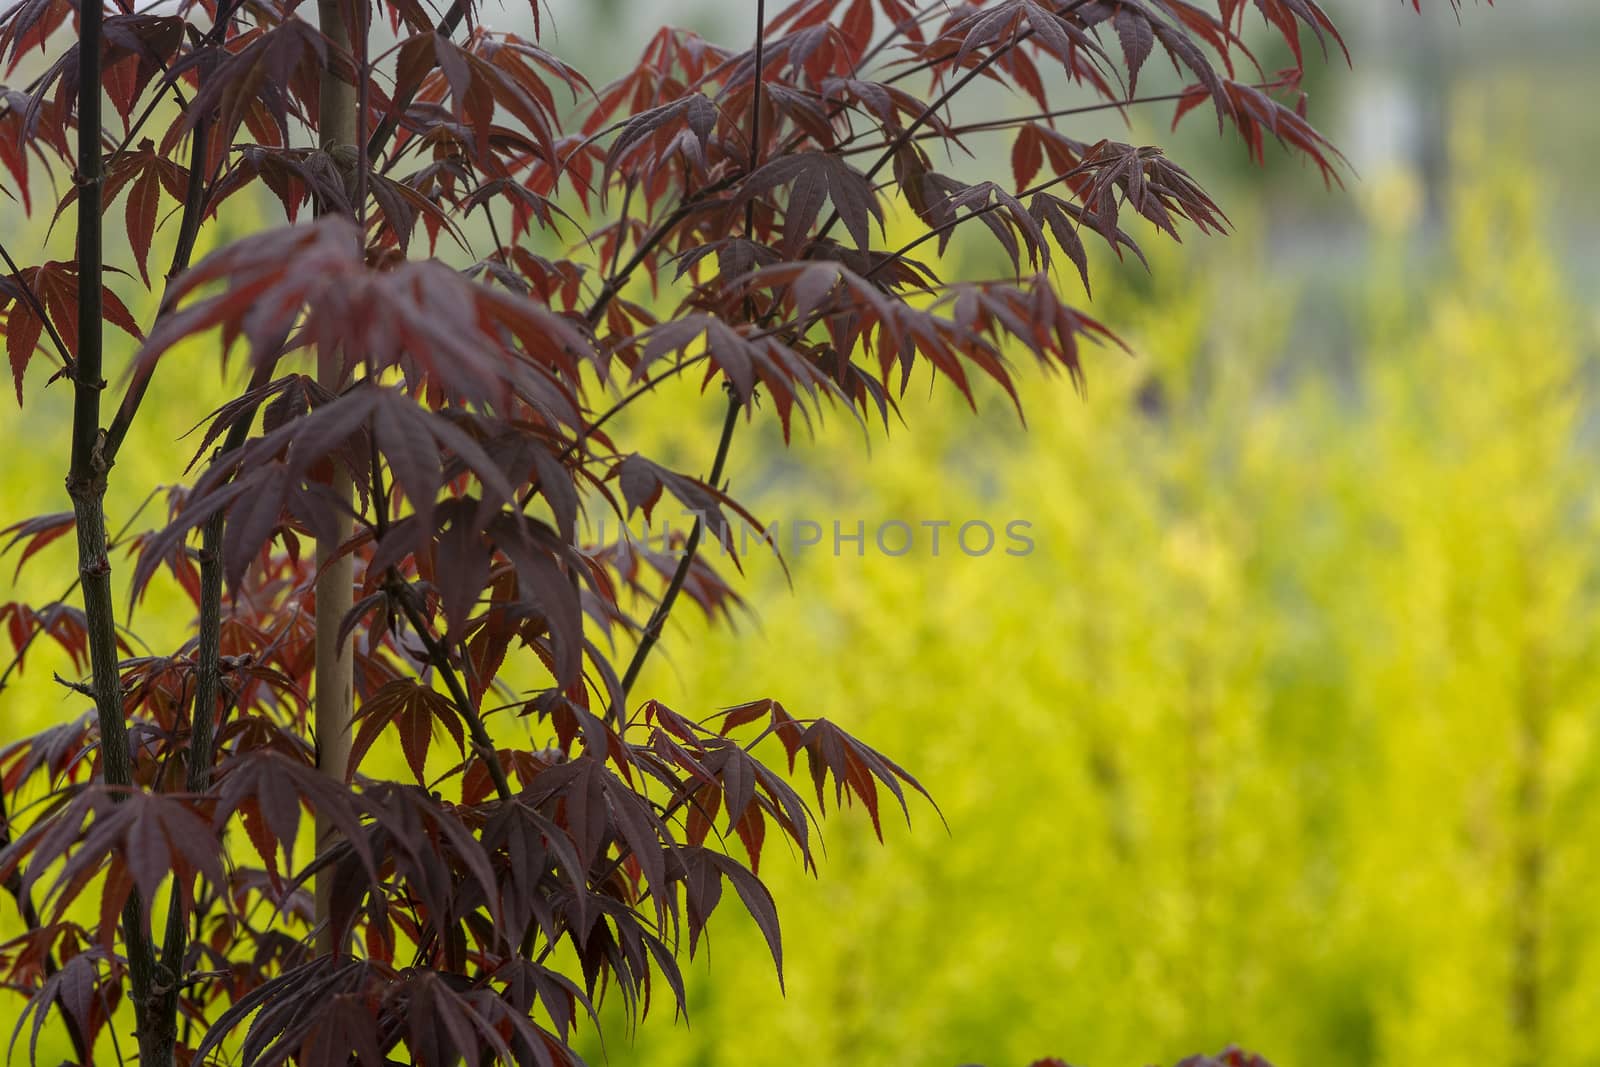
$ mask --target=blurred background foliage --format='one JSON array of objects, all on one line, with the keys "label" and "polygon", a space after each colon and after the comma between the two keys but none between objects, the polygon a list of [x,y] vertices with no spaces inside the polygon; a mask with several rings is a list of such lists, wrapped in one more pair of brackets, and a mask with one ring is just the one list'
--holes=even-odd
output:
[{"label": "blurred background foliage", "polygon": [[[1031,521],[1032,555],[969,557],[926,540],[900,558],[846,541],[790,553],[794,594],[776,570],[747,563],[760,622],[751,633],[682,628],[646,689],[689,714],[771,693],[799,713],[838,716],[923,778],[949,825],[925,809],[878,847],[861,812],[828,824],[820,884],[780,861],[767,861],[789,937],[783,1009],[749,923],[726,922],[691,988],[691,1027],[654,1017],[634,1042],[609,1046],[611,1064],[1022,1063],[1045,1051],[1085,1065],[1161,1062],[1237,1040],[1291,1066],[1600,1063],[1600,938],[1595,923],[1600,605],[1592,444],[1595,316],[1563,275],[1537,174],[1489,141],[1470,98],[1458,110],[1438,254],[1419,256],[1420,182],[1397,170],[1361,188],[1369,250],[1342,286],[1318,289],[1272,267],[1253,213],[1232,240],[1159,254],[1147,282],[1103,285],[1096,311],[1123,328],[1138,356],[1093,359],[1086,399],[1060,381],[1033,390],[1023,431],[995,396],[979,423],[947,392],[907,396],[905,428],[865,449],[855,426],[839,423],[774,465],[771,451],[746,449],[732,481],[762,518],[864,521]],[[1296,325],[1306,313],[1338,316],[1345,327],[1308,352]]]},{"label": "blurred background foliage", "polygon": [[[1600,811],[1600,553],[1596,552],[1594,190],[1584,177],[1600,146],[1571,110],[1596,81],[1575,46],[1598,13],[1586,4],[1527,0],[1535,19],[1468,10],[1460,27],[1354,1],[1329,5],[1351,30],[1359,77],[1332,70],[1313,114],[1349,149],[1363,179],[1328,197],[1297,167],[1246,175],[1240,154],[1195,126],[1195,153],[1172,152],[1219,192],[1240,232],[1175,248],[1151,239],[1152,272],[1102,263],[1091,311],[1124,334],[1135,354],[1094,353],[1085,397],[1064,381],[1027,380],[1027,428],[992,394],[974,419],[951,392],[914,385],[903,405],[906,427],[868,433],[840,415],[786,452],[770,426],[744,432],[733,454],[732,490],[764,520],[822,522],[823,544],[789,554],[793,591],[770,559],[749,559],[741,590],[755,610],[733,629],[681,613],[640,689],[695,717],[758,695],[838,720],[920,776],[943,810],[914,807],[911,829],[887,820],[882,847],[861,811],[827,821],[820,879],[775,853],[764,863],[787,933],[783,999],[754,926],[727,913],[692,969],[690,1026],[663,1005],[636,1033],[586,1039],[591,1061],[625,1065],[1020,1064],[1049,1053],[1086,1066],[1164,1062],[1237,1040],[1290,1067],[1600,1064],[1600,912],[1593,904]],[[744,3],[554,5],[562,56],[620,67],[647,29],[675,13],[733,41]],[[0,495],[5,520],[63,507],[59,471],[66,411],[52,389],[9,417]],[[195,378],[164,377],[114,480],[113,523],[139,503],[133,487],[177,479],[192,449],[175,441]],[[1032,554],[971,557],[921,536],[906,556],[885,556],[870,532],[889,520],[1031,522]],[[717,408],[688,388],[636,412],[626,433],[677,442],[683,469],[703,466]],[[76,705],[49,681],[51,649],[4,691],[4,740],[44,727]],[[6,599],[56,597],[63,572],[34,566]],[[834,553],[831,522],[869,536]],[[152,623],[175,606],[157,590],[141,610]],[[20,1005],[0,1001],[0,1037]],[[198,378],[214,356],[190,352]]]}]

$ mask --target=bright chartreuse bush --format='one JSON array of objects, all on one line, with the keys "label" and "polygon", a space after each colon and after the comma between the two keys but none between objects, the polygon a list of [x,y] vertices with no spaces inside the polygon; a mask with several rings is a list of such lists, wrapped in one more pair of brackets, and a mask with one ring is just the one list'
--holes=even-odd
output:
[{"label": "bright chartreuse bush", "polygon": [[[1096,357],[1086,400],[1063,383],[1031,404],[1027,431],[967,419],[947,389],[907,399],[908,434],[874,435],[869,464],[856,426],[838,419],[809,454],[735,466],[732,483],[763,519],[819,521],[823,543],[788,554],[799,596],[785,596],[777,567],[750,564],[762,609],[753,634],[678,632],[650,683],[661,694],[713,693],[727,705],[762,687],[808,713],[839,716],[922,778],[950,826],[925,807],[880,850],[863,815],[829,825],[820,887],[778,854],[763,866],[785,908],[787,1004],[781,1013],[756,1010],[773,993],[753,924],[733,919],[714,931],[715,980],[696,966],[688,1028],[659,1012],[632,1043],[607,1046],[612,1065],[1024,1062],[1046,1049],[1078,1065],[1142,1064],[1237,1040],[1295,1067],[1600,1063],[1600,1033],[1587,1023],[1600,988],[1600,945],[1591,908],[1600,763],[1595,719],[1600,598],[1591,450],[1593,321],[1563,288],[1532,180],[1496,162],[1464,131],[1443,245],[1430,258],[1409,218],[1404,176],[1370,182],[1372,248],[1346,293],[1313,295],[1262,283],[1265,266],[1240,262],[1242,241],[1160,264],[1154,295],[1102,295],[1099,311],[1132,329],[1137,358]],[[1030,521],[1031,555],[966,557],[948,539],[962,521]],[[1292,326],[1330,299],[1343,301],[1353,352],[1303,354]],[[923,529],[912,552],[891,558],[872,541],[878,523],[950,519],[937,559]],[[834,474],[825,496],[796,488],[824,484],[787,465],[813,462]],[[869,536],[835,555],[831,520]]]}]

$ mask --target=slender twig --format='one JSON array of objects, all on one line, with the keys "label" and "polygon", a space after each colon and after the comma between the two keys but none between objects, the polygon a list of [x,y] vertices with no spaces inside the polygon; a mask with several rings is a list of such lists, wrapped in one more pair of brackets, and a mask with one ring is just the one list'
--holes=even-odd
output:
[{"label": "slender twig", "polygon": [[[157,109],[162,100],[162,90],[170,89],[181,113],[188,110],[189,102],[179,88],[178,81],[167,64],[157,58],[163,77],[146,106],[111,152],[113,158],[118,157],[127,150]],[[221,43],[234,14],[244,0],[224,0],[218,6],[212,26],[199,39],[190,51],[191,56]]]},{"label": "slender twig", "polygon": [[[757,31],[754,50],[754,68],[749,143],[750,148],[749,171],[753,174],[758,169],[760,158],[760,125],[764,67],[765,0],[757,0]],[[754,197],[745,204],[746,239],[754,238]]]},{"label": "slender twig", "polygon": [[[433,634],[422,614],[412,602],[409,588],[396,567],[390,567],[385,578],[393,601],[398,601],[408,621],[427,651],[430,662],[446,683],[459,715],[465,723],[486,764],[500,800],[510,800],[513,795],[508,778],[499,763],[497,751],[481,717],[475,709],[449,658],[448,650]],[[388,531],[388,503],[376,441],[371,446],[372,493],[375,513],[375,531],[379,541]]]},{"label": "slender twig", "polygon": [[[205,169],[210,127],[209,121],[203,118],[196,125],[191,136],[190,162],[179,234],[166,278],[164,294],[157,317],[157,322],[171,311],[169,299],[175,278],[187,269],[197,243],[199,230],[210,195]],[[135,374],[106,432],[105,451],[108,463],[113,462],[124,441],[146,393],[154,368],[139,368]]]},{"label": "slender twig", "polygon": [[[157,324],[173,310],[169,298],[175,278],[189,267],[197,242],[200,226],[210,205],[211,196],[224,162],[220,159],[215,173],[207,173],[206,167],[211,123],[207,116],[200,116],[191,133],[190,160],[178,238],[165,280],[163,296],[156,318]],[[153,368],[138,370],[107,430],[106,454],[108,461],[114,461],[146,393]],[[241,0],[223,0],[218,7],[215,23],[195,48],[216,47],[225,35],[226,28]]]},{"label": "slender twig", "polygon": [[877,43],[872,46],[857,60],[852,69],[852,76],[856,76],[860,70],[873,60],[892,42],[912,27],[929,20],[943,10],[948,10],[948,0],[930,0],[930,2],[907,18],[894,25]]},{"label": "slender twig", "polygon": [[[506,252],[507,247],[502,239],[491,205],[492,198],[486,197],[478,204],[487,223],[491,239],[495,245],[494,257],[504,264],[508,263]],[[481,187],[481,183],[474,182],[474,193]]]},{"label": "slender twig", "polygon": [[514,795],[504,769],[499,762],[496,748],[480,716],[476,713],[444,646],[434,634],[411,599],[410,590],[396,570],[391,568],[388,577],[404,614],[426,649],[430,661],[442,678],[485,764],[501,801],[509,801]]},{"label": "slender twig", "polygon": [[[149,102],[130,126],[128,130],[111,151],[113,158],[121,156],[126,151],[161,104],[163,99],[161,92],[153,93]],[[157,88],[170,88],[181,113],[189,108],[189,103],[180,89],[177,81],[163,63],[163,80]]]},{"label": "slender twig", "polygon": [[[221,642],[223,569],[221,550],[226,511],[220,510],[204,523],[200,555],[199,637],[196,658],[196,684],[190,717],[191,727],[185,787],[189,793],[204,793],[210,784],[214,753],[213,748],[221,689]],[[176,1017],[178,991],[192,979],[186,974],[184,958],[187,950],[188,926],[184,919],[182,894],[174,890],[169,901],[161,964],[174,977],[163,997],[161,1011]],[[249,433],[255,414],[253,407],[235,419],[217,455],[222,457],[242,447]],[[253,390],[269,382],[277,360],[267,360],[258,365],[248,389]]]},{"label": "slender twig", "polygon": [[586,314],[585,319],[592,327],[598,322],[607,305],[625,285],[633,273],[666,238],[676,226],[693,213],[711,207],[712,203],[708,198],[747,176],[742,174],[729,177],[707,186],[688,196],[640,243],[631,257],[603,286],[594,303]]},{"label": "slender twig", "polygon": [[[620,697],[625,702],[648,657],[658,640],[695,559],[704,526],[704,516],[697,516],[684,547],[683,553],[664,593],[643,630],[620,684]],[[743,406],[737,395],[730,395],[716,456],[707,482],[714,487],[720,482],[739,413]],[[625,706],[614,709],[619,721],[625,710]]]},{"label": "slender twig", "polygon": [[[638,388],[624,395],[609,408],[587,425],[585,437],[570,442],[556,458],[557,463],[563,463],[577,452],[585,439],[593,434],[637,400],[648,394],[663,381],[676,376],[685,370],[709,359],[708,354],[702,353],[676,363],[662,372],[643,381]],[[525,509],[540,489],[542,482],[536,477],[521,498],[520,506]]]},{"label": "slender twig", "polygon": [[[397,130],[405,111],[409,106],[421,84],[397,85],[388,113],[378,124],[366,142],[367,159],[376,159],[381,156],[390,139]],[[467,5],[465,0],[454,1],[434,32],[446,39],[452,35],[466,14]]]},{"label": "slender twig", "polygon": [[[593,421],[587,429],[590,435],[637,400],[651,392],[662,382],[706,360],[708,356],[703,353],[676,364],[642,382],[638,388],[626,394]],[[902,259],[918,246],[965,223],[987,214],[1005,205],[996,201],[934,227],[908,242],[866,271],[862,277],[869,279],[889,264]],[[787,334],[793,335],[802,333],[827,317],[835,309],[823,305],[801,321],[781,323],[751,335],[750,339],[755,340]],[[1083,173],[1088,169],[1085,164],[1056,175],[1015,194],[1020,198],[1046,191]],[[564,461],[576,452],[580,442],[573,441],[558,457],[558,461]],[[522,498],[522,505],[526,507],[538,490],[537,481]]]},{"label": "slender twig", "polygon": [[[621,706],[611,709],[616,721],[621,722],[626,713],[626,700],[650,653],[658,642],[664,627],[692,567],[704,530],[705,518],[697,515],[681,557],[665,591],[646,624],[620,683]],[[754,172],[760,159],[760,113],[764,72],[765,0],[757,0],[756,18],[754,88],[752,93],[749,172]],[[740,397],[731,391],[713,464],[707,482],[715,488],[721,481],[738,415],[743,405]],[[747,237],[754,232],[753,203],[746,206]],[[639,253],[643,253],[647,247],[642,244]],[[608,291],[615,291],[608,283]]]}]

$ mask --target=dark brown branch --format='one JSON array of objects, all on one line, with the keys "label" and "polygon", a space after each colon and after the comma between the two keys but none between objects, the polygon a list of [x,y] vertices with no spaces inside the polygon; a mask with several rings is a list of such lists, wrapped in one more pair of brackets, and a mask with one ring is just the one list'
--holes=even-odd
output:
[{"label": "dark brown branch", "polygon": [[[119,674],[114,607],[105,524],[104,499],[109,462],[103,450],[105,435],[99,424],[103,388],[102,205],[101,143],[102,127],[102,8],[98,2],[81,5],[79,20],[80,78],[77,115],[78,137],[75,183],[78,192],[77,257],[79,349],[74,367],[74,399],[70,466],[66,484],[75,511],[79,569],[84,599],[94,698],[100,729],[100,765],[104,783],[126,789],[133,785],[132,763]],[[131,894],[123,910],[122,922],[142,1063],[149,1067],[172,1067],[175,1029],[153,1015],[153,995],[157,982],[157,959],[142,922],[143,905],[137,892]]]}]

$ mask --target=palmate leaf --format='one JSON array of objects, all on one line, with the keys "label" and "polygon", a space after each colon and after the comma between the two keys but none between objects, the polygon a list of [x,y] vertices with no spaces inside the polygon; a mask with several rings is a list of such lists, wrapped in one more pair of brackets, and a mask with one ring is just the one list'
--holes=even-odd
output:
[{"label": "palmate leaf", "polygon": [[[0,883],[10,879],[28,859],[19,887],[25,894],[50,871],[45,898],[56,915],[63,914],[105,868],[111,867],[98,898],[102,912],[116,916],[136,888],[146,910],[160,885],[171,876],[186,908],[193,909],[193,882],[197,874],[214,883],[221,880],[223,870],[219,840],[206,813],[211,803],[202,799],[157,794],[141,790],[122,790],[97,784],[54,795],[49,809],[0,856]],[[102,943],[108,948],[116,930],[114,925],[101,927]]]},{"label": "palmate leaf", "polygon": [[362,830],[359,804],[350,788],[319,773],[308,760],[263,748],[241,752],[222,761],[217,770],[217,805],[213,817],[219,830],[236,814],[243,818],[249,839],[269,869],[275,869],[276,855],[280,848],[287,861],[292,860],[300,829],[302,808],[325,819],[337,829],[342,839],[349,842],[369,879],[377,880],[377,867]]},{"label": "palmate leaf", "polygon": [[[498,925],[501,915],[501,895],[487,851],[466,822],[472,814],[456,806],[438,804],[423,789],[383,782],[370,785],[361,793],[361,804],[369,821],[364,832],[374,855],[384,855],[430,917],[441,926],[453,925],[478,907],[485,907]],[[353,888],[354,897],[377,890],[372,884]],[[354,913],[354,898],[335,908]]]},{"label": "palmate leaf", "polygon": [[355,72],[347,54],[329,51],[323,35],[306,20],[290,17],[277,25],[255,26],[231,38],[220,62],[210,50],[193,50],[170,70],[168,81],[204,64],[215,63],[174,131],[189,132],[204,116],[216,116],[214,132],[221,144],[234,144],[239,130],[260,108],[276,129],[276,144],[288,144],[291,118],[315,123],[318,70],[331,63],[346,80],[353,80]]},{"label": "palmate leaf", "polygon": [[[45,325],[36,314],[32,302],[23,294],[23,287],[29,289],[43,307],[57,336],[61,337],[68,358],[75,358],[78,352],[78,268],[74,262],[51,261],[42,265],[24,269],[16,276],[0,276],[0,312],[5,312],[4,330],[7,350],[19,406],[23,400],[23,380],[27,367],[38,348]],[[102,286],[102,298],[105,320],[141,342],[144,336],[126,306],[109,286]]]},{"label": "palmate leaf", "polygon": [[770,23],[772,31],[804,29],[830,23],[839,25],[849,37],[864,41],[870,38],[873,27],[880,21],[892,26],[907,25],[906,34],[909,40],[918,41],[922,39],[921,25],[914,20],[916,10],[905,0],[798,0],[779,11]]},{"label": "palmate leaf", "polygon": [[182,16],[120,12],[105,18],[102,29],[108,46],[103,62],[107,95],[116,109],[126,131],[130,128],[134,113],[151,82],[172,64],[186,40],[186,21]]},{"label": "palmate leaf", "polygon": [[776,905],[769,890],[751,871],[722,852],[686,844],[682,849],[684,857],[687,911],[692,938],[697,937],[720,901],[724,879],[731,883],[745,909],[757,925],[771,953],[781,989],[783,983],[782,944]]},{"label": "palmate leaf", "polygon": [[14,1056],[16,1042],[32,1015],[27,1061],[32,1064],[38,1063],[38,1042],[52,1007],[58,1005],[71,1019],[81,1033],[90,1034],[95,1032],[97,1021],[96,1002],[103,990],[98,963],[103,953],[96,949],[86,949],[71,956],[52,974],[45,978],[20,1012],[8,1046],[8,1061]]},{"label": "palmate leaf", "polygon": [[4,556],[19,544],[25,542],[17,563],[13,580],[19,575],[27,561],[42,549],[74,529],[76,520],[72,512],[63,512],[17,521],[0,530],[0,537],[11,535],[0,550],[0,556]]},{"label": "palmate leaf", "polygon": [[76,767],[86,763],[84,758],[92,750],[94,718],[86,713],[74,720],[61,723],[35,735],[12,743],[0,750],[0,787],[9,795],[16,795],[20,787],[38,770],[45,770],[52,781],[60,780]]},{"label": "palmate leaf", "polygon": [[[193,1056],[199,1063],[245,1020],[255,1014],[240,1051],[248,1062],[265,1065],[286,1063],[306,1038],[336,1008],[344,1018],[346,1027],[360,1027],[362,1013],[371,1018],[370,1008],[352,1016],[353,1003],[344,997],[358,997],[365,1001],[371,993],[381,993],[396,973],[381,962],[353,960],[336,956],[321,956],[288,969],[240,998],[211,1025]],[[323,1063],[346,1065],[350,1054],[361,1055],[364,1043],[360,1030],[346,1031],[350,1045],[336,1058]],[[375,1043],[376,1027],[374,1019],[371,1031]]]},{"label": "palmate leaf", "polygon": [[830,203],[860,250],[870,246],[870,220],[884,225],[883,209],[867,177],[834,154],[825,152],[806,152],[783,157],[766,164],[746,179],[736,206],[783,188],[787,195],[784,207],[783,242],[788,254],[793,255],[802,249],[814,230],[824,202]]},{"label": "palmate leaf", "polygon": [[[28,647],[37,635],[48,636],[69,655],[75,669],[82,671],[89,666],[89,640],[85,614],[81,606],[63,601],[55,601],[35,606],[16,601],[0,604],[0,622],[4,623],[20,669]],[[126,639],[119,633],[116,646],[119,652],[128,652],[131,648]]]},{"label": "palmate leaf", "polygon": [[[585,552],[589,559],[615,576],[618,587],[649,602],[663,584],[670,581],[680,561],[685,533],[674,529],[666,539],[669,543],[655,549],[642,540],[618,536],[599,546],[587,546]],[[747,605],[721,574],[703,555],[695,553],[681,589],[681,595],[686,596],[711,620],[719,616],[731,620],[735,610]],[[588,609],[602,626],[622,625],[631,628],[633,623],[614,609],[616,595],[606,601],[592,602]]]},{"label": "palmate leaf", "polygon": [[756,517],[721,490],[702,481],[672,471],[636,453],[623,458],[611,471],[619,483],[625,507],[624,520],[637,508],[649,519],[665,488],[684,505],[685,512],[704,524],[721,545],[732,553],[737,547],[731,523],[724,509],[732,512],[752,529],[761,529],[761,524]]},{"label": "palmate leaf", "polygon": [[540,1004],[551,1019],[562,1042],[566,1042],[577,1019],[577,1008],[582,1007],[592,1022],[599,1024],[598,1012],[584,992],[564,974],[528,960],[512,958],[495,971],[494,979],[502,984],[504,999],[516,1010],[531,1017],[534,1004]]},{"label": "palmate leaf", "polygon": [[[349,219],[329,214],[308,225],[279,228],[246,238],[207,257],[180,278],[167,296],[168,309],[141,351],[137,373],[148,374],[162,355],[182,338],[220,327],[225,352],[242,336],[253,364],[278,357],[288,324],[300,323],[295,343],[340,356],[348,368],[362,367],[372,379],[391,369],[401,371],[410,390],[436,389],[457,403],[489,405],[504,412],[517,400],[530,404],[551,421],[576,428],[580,420],[572,387],[580,362],[592,357],[591,344],[579,326],[531,298],[477,283],[433,260],[411,261],[384,272],[365,265],[360,234]],[[178,308],[184,298],[214,281],[225,281],[225,291]]]},{"label": "palmate leaf", "polygon": [[[157,226],[162,191],[180,205],[185,199],[188,174],[186,168],[157,151],[150,139],[144,138],[138,146],[114,155],[106,171],[102,192],[103,203],[109,205],[126,189],[127,195],[124,211],[126,231],[143,282],[149,287],[148,260],[151,245]],[[56,209],[55,220],[59,221],[77,199],[78,188],[70,187]]]},{"label": "palmate leaf", "polygon": [[353,722],[356,729],[349,757],[347,777],[353,777],[363,757],[386,728],[392,725],[399,733],[405,758],[419,784],[426,785],[425,762],[434,735],[441,729],[448,733],[459,752],[464,752],[464,732],[459,713],[446,696],[406,678],[393,681],[361,705]]},{"label": "palmate leaf", "polygon": [[[555,147],[559,134],[558,107],[545,78],[556,80],[575,94],[590,88],[581,75],[538,46],[510,34],[496,34],[478,28],[463,45],[430,31],[406,39],[398,49],[395,74],[397,85],[418,86],[417,101],[431,106],[449,98],[452,116],[475,160],[492,166],[497,117],[516,122],[534,152],[550,167],[560,166]],[[412,131],[426,128],[409,115],[401,124]]]},{"label": "palmate leaf", "polygon": [[0,56],[5,60],[7,77],[15,72],[25,53],[31,49],[43,51],[50,36],[71,17],[73,8],[69,0],[24,0],[0,14]]},{"label": "palmate leaf", "polygon": [[[1238,128],[1254,161],[1263,163],[1266,137],[1270,135],[1286,148],[1297,151],[1314,162],[1327,185],[1344,185],[1338,169],[1349,164],[1344,156],[1303,117],[1256,87],[1228,80],[1223,86],[1223,91],[1233,103]],[[1174,128],[1203,97],[1194,86],[1184,92],[1177,106],[1173,121]],[[1298,78],[1286,76],[1279,79],[1279,84],[1289,88],[1297,84]]]},{"label": "palmate leaf", "polygon": [[65,124],[57,120],[62,104],[36,105],[29,95],[0,85],[0,166],[16,188],[16,194],[2,185],[0,189],[8,201],[20,194],[23,212],[32,215],[30,173],[36,159],[48,169],[47,147],[56,157],[67,158],[70,154]]},{"label": "palmate leaf", "polygon": [[820,808],[826,810],[825,786],[829,777],[833,779],[835,804],[843,804],[848,796],[858,800],[868,812],[876,835],[882,841],[879,786],[886,788],[909,820],[909,808],[904,787],[908,786],[933,804],[932,797],[918,781],[887,757],[862,743],[825,718],[802,724],[789,717],[776,702],[762,701],[745,709],[758,709],[772,718],[773,732],[785,749],[792,772],[799,753],[805,753]]}]

